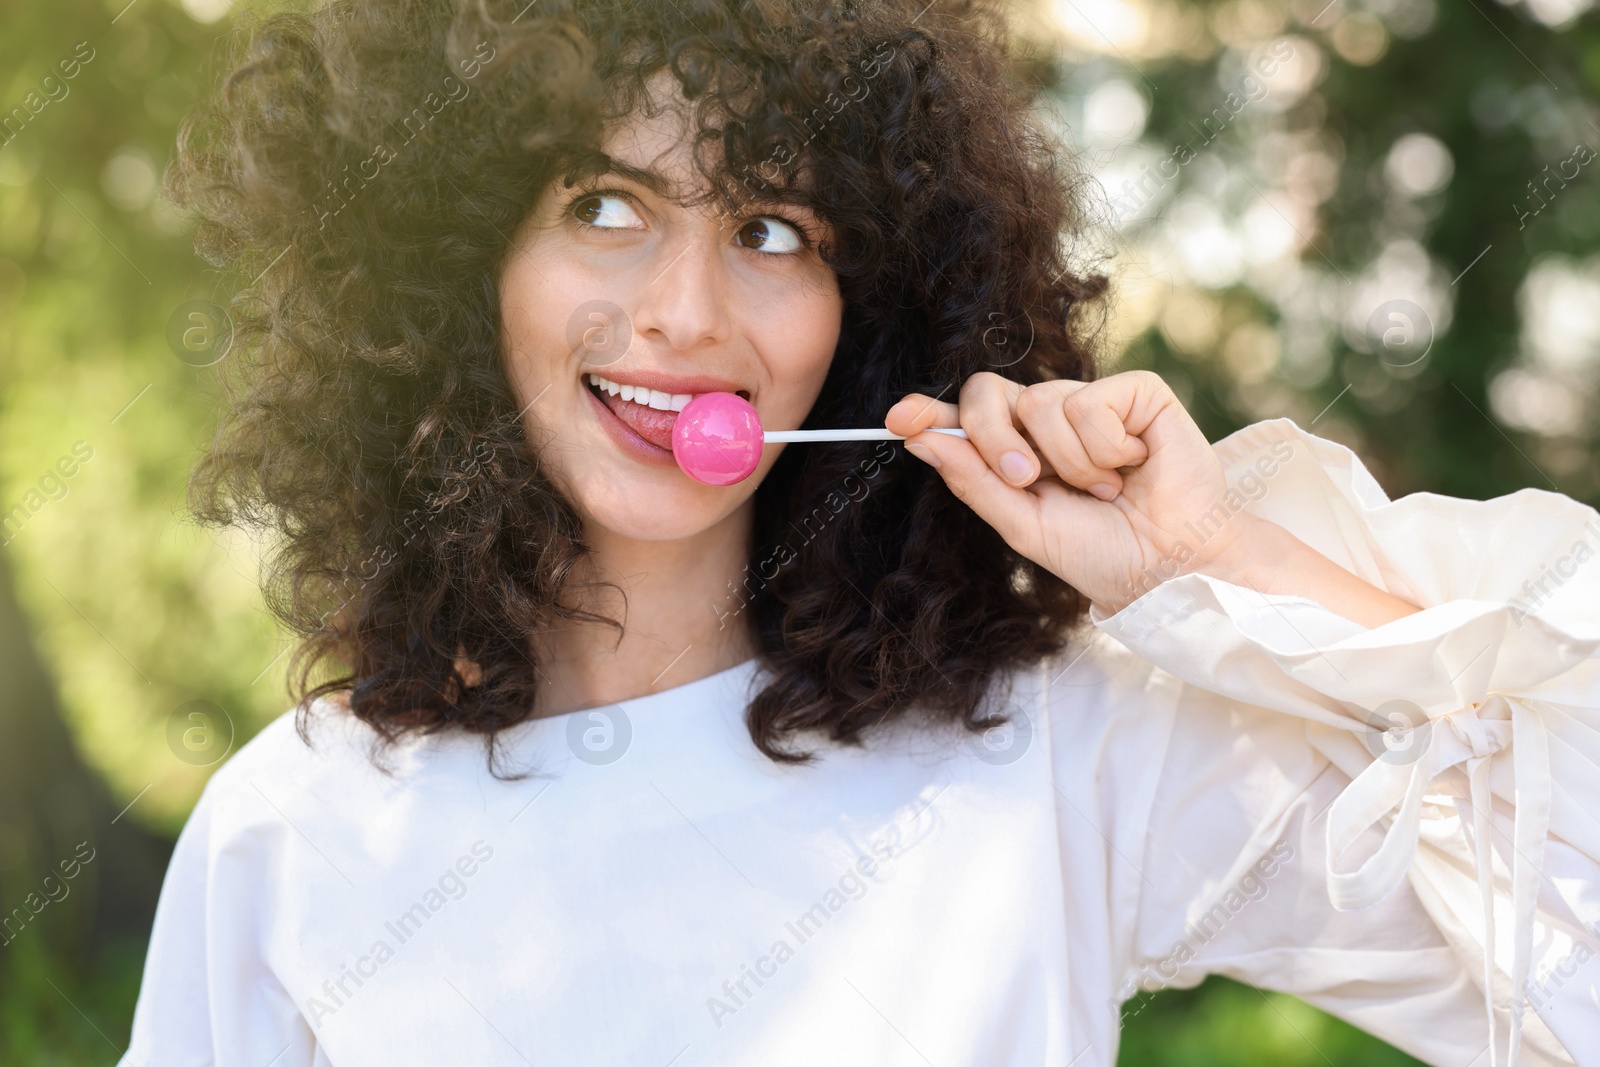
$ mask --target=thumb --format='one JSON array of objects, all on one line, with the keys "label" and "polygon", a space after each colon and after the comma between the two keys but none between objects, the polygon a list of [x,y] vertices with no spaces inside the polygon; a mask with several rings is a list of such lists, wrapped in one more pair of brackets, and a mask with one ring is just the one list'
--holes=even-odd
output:
[{"label": "thumb", "polygon": [[1016,550],[1032,558],[1038,525],[1038,497],[1026,489],[1012,486],[1001,479],[969,441],[947,434],[924,432],[907,439],[905,446],[909,453],[936,469],[954,495],[997,531]]}]

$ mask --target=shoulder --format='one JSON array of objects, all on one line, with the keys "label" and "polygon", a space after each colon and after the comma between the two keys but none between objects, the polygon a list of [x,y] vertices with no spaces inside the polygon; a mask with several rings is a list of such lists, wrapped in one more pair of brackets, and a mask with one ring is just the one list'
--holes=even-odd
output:
[{"label": "shoulder", "polygon": [[985,710],[1002,715],[1006,722],[978,735],[966,737],[964,747],[980,761],[1003,766],[1032,766],[1053,789],[1081,809],[1086,791],[1119,808],[1130,792],[1144,795],[1165,758],[1182,687],[1181,683],[1097,628],[1088,624],[1075,627],[1061,650],[1008,671],[988,697]]},{"label": "shoulder", "polygon": [[1093,789],[1108,803],[1132,811],[1147,811],[1162,783],[1176,778],[1214,783],[1222,767],[1246,776],[1286,763],[1304,763],[1307,753],[1302,722],[1190,685],[1097,627],[1086,624],[1061,652],[1040,663],[1035,673],[1036,712],[1054,780],[1066,790]]},{"label": "shoulder", "polygon": [[294,780],[346,771],[354,764],[366,762],[377,752],[378,735],[340,704],[321,698],[302,710],[294,707],[277,717],[228,758],[213,775],[206,789],[211,792],[231,792],[256,779]]},{"label": "shoulder", "polygon": [[285,812],[308,797],[341,802],[325,806],[329,812],[359,810],[359,798],[379,795],[405,777],[423,750],[437,746],[428,738],[403,738],[388,746],[373,728],[350,713],[344,705],[321,698],[302,709],[290,709],[268,724],[219,767],[207,784],[194,814],[208,818],[212,832],[238,832],[254,822],[283,818]]},{"label": "shoulder", "polygon": [[1036,664],[1027,683],[1035,696],[1037,711],[1054,733],[1079,740],[1158,727],[1169,719],[1176,706],[1182,683],[1096,626],[1085,623],[1077,629],[1063,649]]},{"label": "shoulder", "polygon": [[347,887],[360,872],[386,871],[402,851],[424,846],[481,808],[488,768],[483,738],[458,732],[401,736],[388,745],[374,729],[337,704],[319,700],[302,711],[290,710],[267,725],[213,774],[185,826],[173,864],[177,879],[216,886],[266,913],[277,907],[299,907],[306,886]]}]

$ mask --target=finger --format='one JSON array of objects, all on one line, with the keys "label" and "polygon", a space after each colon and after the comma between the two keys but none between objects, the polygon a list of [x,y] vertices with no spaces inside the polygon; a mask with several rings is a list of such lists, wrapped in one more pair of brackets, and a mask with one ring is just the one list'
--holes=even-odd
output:
[{"label": "finger", "polygon": [[1061,481],[1078,489],[1088,491],[1105,501],[1114,498],[1121,489],[1120,475],[1097,464],[1091,457],[1077,431],[1068,420],[1064,406],[1066,398],[1087,383],[1062,381],[1050,381],[1026,388],[1017,400],[1018,420]]},{"label": "finger", "polygon": [[961,425],[985,462],[1009,484],[1019,488],[1028,485],[1039,475],[1040,463],[1034,450],[1017,427],[1016,402],[1024,387],[991,372],[979,372],[968,378],[962,385],[959,406]]},{"label": "finger", "polygon": [[1090,458],[1098,467],[1115,472],[1118,467],[1139,465],[1149,457],[1149,448],[1137,434],[1148,427],[1148,421],[1135,413],[1146,407],[1153,381],[1159,383],[1159,378],[1129,372],[1092,382],[1072,392],[1063,405],[1067,419],[1076,430]]},{"label": "finger", "polygon": [[[956,404],[944,402],[920,393],[912,393],[904,397],[889,410],[884,425],[892,432],[908,438],[930,427],[955,428],[960,426],[960,409]],[[1035,481],[1054,476],[1055,472],[1047,457],[1041,452],[1025,427],[1019,427],[1018,431],[1032,450],[1038,469]]]},{"label": "finger", "polygon": [[959,415],[957,406],[920,393],[911,393],[892,406],[886,417],[885,426],[893,433],[906,437],[910,437],[929,427],[935,426],[950,428],[960,427]]},{"label": "finger", "polygon": [[1038,514],[1039,500],[1034,492],[1007,484],[988,463],[971,441],[936,433],[922,433],[906,441],[907,451],[936,469],[954,495],[992,527],[1016,550],[1034,559],[1039,549],[1034,543],[1034,534],[1039,528]]}]

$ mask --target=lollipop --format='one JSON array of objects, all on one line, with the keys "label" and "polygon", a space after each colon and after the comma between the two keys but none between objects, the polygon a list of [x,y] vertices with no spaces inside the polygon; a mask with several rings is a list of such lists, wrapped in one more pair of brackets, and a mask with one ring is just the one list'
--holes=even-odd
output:
[{"label": "lollipop", "polygon": [[[878,428],[764,431],[754,407],[733,393],[711,392],[696,396],[678,414],[672,433],[672,449],[678,465],[688,476],[707,485],[726,486],[750,477],[759,464],[764,443],[829,441],[902,440],[906,438]],[[932,431],[966,438],[965,431],[954,428],[933,428]]]}]

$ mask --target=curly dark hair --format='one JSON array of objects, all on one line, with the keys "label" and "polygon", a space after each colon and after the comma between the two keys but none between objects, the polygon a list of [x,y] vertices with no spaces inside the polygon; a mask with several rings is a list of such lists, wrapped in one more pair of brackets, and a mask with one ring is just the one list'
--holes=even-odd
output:
[{"label": "curly dark hair", "polygon": [[[969,375],[991,369],[1022,383],[1094,376],[1091,343],[1103,314],[1104,278],[1073,267],[1068,237],[1084,228],[1078,175],[1034,116],[1002,11],[974,0],[512,0],[336,0],[310,14],[274,14],[251,23],[219,93],[186,121],[167,178],[170,195],[197,216],[196,249],[213,264],[258,279],[231,299],[236,338],[223,375],[228,408],[191,484],[191,504],[202,522],[251,524],[277,535],[264,585],[271,611],[300,638],[292,674],[302,713],[312,697],[348,692],[349,709],[384,737],[456,727],[487,737],[538,713],[531,632],[574,620],[622,625],[573,606],[570,595],[586,552],[580,521],[525,435],[502,358],[498,278],[514,233],[544,188],[595,156],[606,124],[640,105],[650,75],[669,70],[693,108],[695,164],[728,209],[758,196],[807,205],[834,228],[821,256],[837,274],[844,301],[840,341],[807,426],[872,426],[907,391],[952,398]],[[864,729],[908,713],[980,730],[1003,720],[984,708],[994,677],[1062,649],[1088,607],[1079,592],[1014,551],[926,468],[893,445],[832,444],[785,450],[757,491],[745,611],[771,679],[746,711],[753,743],[775,761],[812,758],[794,745],[802,730],[860,745]],[[849,508],[829,507],[841,485],[870,468],[875,485]]]}]

